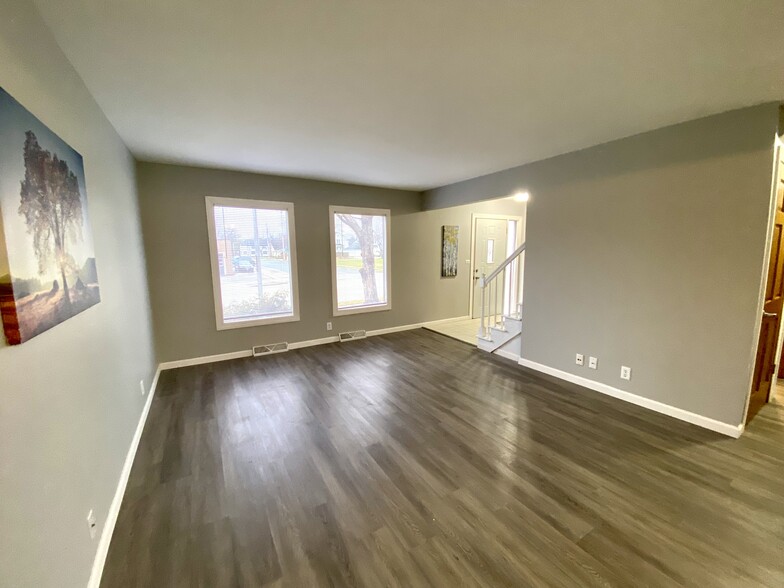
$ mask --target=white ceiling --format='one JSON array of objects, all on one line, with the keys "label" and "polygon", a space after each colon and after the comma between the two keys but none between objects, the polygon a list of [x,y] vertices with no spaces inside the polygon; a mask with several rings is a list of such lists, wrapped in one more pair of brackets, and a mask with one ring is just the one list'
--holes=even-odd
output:
[{"label": "white ceiling", "polygon": [[784,99],[784,0],[379,0],[35,0],[65,53],[136,158],[417,189],[442,185],[685,120],[762,102]]}]

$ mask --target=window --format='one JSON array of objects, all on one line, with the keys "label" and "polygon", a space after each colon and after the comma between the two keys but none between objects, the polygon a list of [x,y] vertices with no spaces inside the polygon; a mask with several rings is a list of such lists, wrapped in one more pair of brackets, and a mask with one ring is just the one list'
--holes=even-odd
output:
[{"label": "window", "polygon": [[391,309],[390,300],[390,257],[389,253],[390,233],[390,211],[385,209],[365,209],[330,206],[330,215],[333,294],[333,314],[338,315],[387,310]]},{"label": "window", "polygon": [[293,204],[289,203],[207,197],[206,202],[217,327],[219,330],[299,320],[296,255]]}]

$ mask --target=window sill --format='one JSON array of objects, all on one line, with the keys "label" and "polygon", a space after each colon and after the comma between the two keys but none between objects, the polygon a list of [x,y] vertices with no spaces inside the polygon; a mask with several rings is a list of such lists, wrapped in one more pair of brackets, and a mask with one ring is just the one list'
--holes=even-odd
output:
[{"label": "window sill", "polygon": [[298,312],[293,314],[267,317],[263,318],[243,320],[237,320],[229,322],[218,322],[217,326],[217,330],[229,330],[233,329],[253,327],[282,323],[299,321],[300,319]]},{"label": "window sill", "polygon": [[358,314],[391,310],[391,304],[387,303],[386,304],[349,307],[342,309],[333,308],[333,317],[347,315]]}]

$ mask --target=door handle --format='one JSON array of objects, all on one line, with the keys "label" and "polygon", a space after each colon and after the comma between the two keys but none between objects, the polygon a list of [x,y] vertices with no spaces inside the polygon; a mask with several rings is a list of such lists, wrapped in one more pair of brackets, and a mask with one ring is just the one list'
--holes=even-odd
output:
[{"label": "door handle", "polygon": [[763,318],[777,318],[778,314],[774,313],[763,311]]}]

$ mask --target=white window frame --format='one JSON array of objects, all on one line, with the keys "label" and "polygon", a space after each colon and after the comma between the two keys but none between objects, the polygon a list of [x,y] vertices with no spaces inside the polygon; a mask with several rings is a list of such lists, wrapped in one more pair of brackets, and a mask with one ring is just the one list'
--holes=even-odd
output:
[{"label": "white window frame", "polygon": [[[338,206],[329,206],[330,238],[332,281],[333,316],[338,316],[374,312],[391,310],[391,296],[392,292],[391,275],[391,209],[384,209]],[[386,288],[386,303],[372,304],[338,309],[336,251],[335,226],[335,214],[354,214],[386,217],[386,245],[384,269]]]},{"label": "white window frame", "polygon": [[[294,209],[294,203],[248,199],[213,197],[208,196],[205,200],[207,217],[208,233],[215,313],[217,331],[289,322],[300,321],[296,244]],[[215,206],[241,208],[275,210],[283,210],[287,212],[289,236],[292,297],[292,314],[284,316],[274,316],[244,320],[233,320],[226,322],[223,316],[223,308],[214,211]]]}]

